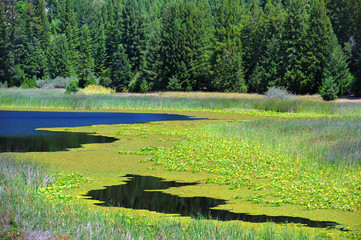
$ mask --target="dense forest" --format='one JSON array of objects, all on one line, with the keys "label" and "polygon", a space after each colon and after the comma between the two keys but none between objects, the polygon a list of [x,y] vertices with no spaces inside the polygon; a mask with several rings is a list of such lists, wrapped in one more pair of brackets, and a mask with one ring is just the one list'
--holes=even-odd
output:
[{"label": "dense forest", "polygon": [[350,94],[361,95],[361,0],[144,0],[0,0],[0,80],[3,86],[33,86],[38,79],[53,79],[59,76],[66,77],[76,77],[81,88],[94,81],[120,91],[144,92],[163,90],[245,92],[255,92],[262,93],[272,86],[286,87],[289,91],[299,94],[310,94],[333,90],[337,95]]}]

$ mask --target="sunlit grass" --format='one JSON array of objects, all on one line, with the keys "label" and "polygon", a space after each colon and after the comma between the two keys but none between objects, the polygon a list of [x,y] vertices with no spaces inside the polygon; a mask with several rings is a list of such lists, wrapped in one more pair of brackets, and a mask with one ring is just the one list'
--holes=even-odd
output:
[{"label": "sunlit grass", "polygon": [[330,163],[342,168],[352,168],[356,166],[361,166],[361,117],[338,117],[336,118],[291,119],[284,120],[282,119],[261,119],[253,121],[242,122],[230,121],[217,124],[207,125],[206,129],[208,133],[245,140],[253,144],[257,144],[262,143],[263,147],[267,149],[276,149],[280,151],[296,158],[306,158],[309,162]]},{"label": "sunlit grass", "polygon": [[153,110],[176,111],[207,111],[230,112],[240,112],[243,114],[259,115],[261,111],[273,113],[272,116],[276,116],[277,113],[287,114],[294,117],[301,115],[312,117],[328,115],[344,115],[361,116],[361,102],[352,102],[334,103],[314,101],[298,100],[280,100],[266,99],[258,95],[242,94],[199,93],[172,93],[138,94],[129,94],[93,95],[92,96],[73,94],[67,95],[59,91],[49,90],[27,89],[0,89],[0,107],[10,109],[19,108],[28,109],[32,108],[65,110],[63,109],[86,110]]}]

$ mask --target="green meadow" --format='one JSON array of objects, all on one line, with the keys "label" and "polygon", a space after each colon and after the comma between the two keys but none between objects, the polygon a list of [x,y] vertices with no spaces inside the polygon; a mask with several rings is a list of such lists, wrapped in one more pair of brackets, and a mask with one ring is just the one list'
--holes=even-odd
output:
[{"label": "green meadow", "polygon": [[[135,124],[99,125],[83,127],[46,129],[52,131],[84,132],[119,138],[116,142],[103,144],[86,144],[79,148],[58,152],[0,153],[0,239],[21,239],[28,235],[62,239],[361,239],[361,102],[355,101],[323,102],[318,96],[300,96],[293,100],[280,100],[268,99],[261,95],[239,94],[169,92],[148,94],[113,94],[100,96],[72,94],[66,95],[56,90],[0,89],[0,108],[4,110],[81,111],[112,111],[165,113],[180,114],[205,119],[193,121],[170,121]],[[228,200],[226,204],[216,207],[234,212],[256,215],[303,217],[316,221],[332,221],[341,224],[331,228],[313,228],[291,223],[276,224],[271,222],[253,223],[238,221],[225,222],[205,219],[195,219],[142,210],[96,206],[94,200],[86,200],[84,195],[89,191],[123,183],[125,174],[135,174],[160,177],[169,180],[200,183],[192,186],[167,189],[167,193],[186,197],[203,196]]]}]

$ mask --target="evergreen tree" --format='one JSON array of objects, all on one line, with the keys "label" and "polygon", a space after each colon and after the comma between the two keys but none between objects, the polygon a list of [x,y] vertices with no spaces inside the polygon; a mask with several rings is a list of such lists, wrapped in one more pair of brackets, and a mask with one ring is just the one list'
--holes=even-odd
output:
[{"label": "evergreen tree", "polygon": [[98,30],[99,30],[99,34],[97,40],[95,44],[95,51],[94,56],[95,66],[94,64],[95,75],[98,76],[102,75],[103,73],[106,69],[107,60],[106,45],[106,38],[105,33],[104,26],[105,25],[101,24]]},{"label": "evergreen tree", "polygon": [[154,29],[154,31],[151,36],[148,44],[146,53],[145,54],[145,61],[144,66],[142,69],[141,79],[145,81],[148,86],[148,90],[158,89],[156,90],[162,89],[161,74],[160,76],[162,65],[163,65],[161,61],[161,46],[160,29]]},{"label": "evergreen tree", "polygon": [[338,87],[339,92],[335,94],[339,96],[343,94],[347,94],[350,89],[353,79],[353,78],[349,71],[347,62],[348,58],[339,44],[336,35],[332,34],[329,39],[327,45],[326,58],[327,56],[326,64],[323,75],[324,75],[324,83],[330,84],[331,80],[325,81],[332,78],[333,83]]},{"label": "evergreen tree", "polygon": [[23,69],[27,77],[32,79],[35,75],[36,78],[41,78],[45,76],[47,74],[48,70],[47,62],[47,58],[41,46],[41,44],[39,40],[35,37],[31,38],[26,44],[24,59],[23,64]]},{"label": "evergreen tree", "polygon": [[69,51],[72,68],[74,68],[75,72],[78,72],[80,68],[79,63],[79,54],[78,49],[79,43],[78,28],[76,20],[76,16],[74,10],[74,0],[62,0],[65,1],[65,10],[60,17],[61,21],[60,29],[62,33],[66,34]]},{"label": "evergreen tree", "polygon": [[123,46],[121,44],[118,46],[118,50],[114,53],[113,58],[111,69],[111,78],[112,82],[111,85],[117,92],[126,91],[127,91],[130,83],[132,79],[131,65],[129,61],[128,57]]},{"label": "evergreen tree", "polygon": [[49,46],[50,40],[50,33],[49,22],[48,17],[46,13],[46,4],[45,0],[35,0],[37,1],[36,8],[36,12],[35,12],[38,19],[38,27],[36,37],[40,40],[42,47],[43,50],[47,50]]},{"label": "evergreen tree", "polygon": [[251,5],[249,10],[242,21],[243,22],[242,35],[242,40],[243,56],[245,71],[246,79],[248,79],[250,75],[253,71],[261,57],[262,53],[266,50],[267,40],[265,37],[266,36],[265,21],[262,8],[259,5],[259,0],[252,0]]},{"label": "evergreen tree", "polygon": [[82,76],[79,82],[79,87],[85,87],[86,81],[88,76],[92,74],[93,74],[94,68],[94,60],[92,52],[92,40],[90,37],[90,33],[87,24],[84,24],[81,29],[80,44],[80,62],[82,70],[81,76]]},{"label": "evergreen tree", "polygon": [[242,13],[242,9],[239,1],[235,0],[222,0],[216,10],[214,35],[212,39],[213,51],[210,61],[211,66],[212,82],[213,90],[224,91],[231,91],[246,92],[247,89],[244,78],[244,71],[242,57],[242,49],[240,37],[240,31],[241,27],[240,22],[240,18]]},{"label": "evergreen tree", "polygon": [[0,4],[0,82],[3,83],[8,80],[7,73],[7,58],[8,54],[7,47],[8,43],[7,42],[6,21],[5,5],[4,3],[6,2],[1,1]]},{"label": "evergreen tree", "polygon": [[310,10],[309,25],[306,38],[307,44],[307,50],[306,55],[307,61],[307,65],[305,68],[305,72],[306,78],[310,80],[305,87],[305,91],[311,93],[317,92],[321,84],[323,75],[323,70],[325,66],[326,62],[326,48],[329,37],[330,39],[332,28],[331,23],[327,15],[327,11],[325,5],[324,0],[313,0],[312,5]]},{"label": "evergreen tree", "polygon": [[283,81],[283,57],[281,53],[281,48],[280,44],[281,40],[278,37],[274,36],[268,44],[267,49],[261,60],[255,69],[249,81],[249,85],[252,90],[260,93],[264,93],[270,87],[276,86],[280,87],[284,87],[287,85]]},{"label": "evergreen tree", "polygon": [[285,30],[283,36],[283,51],[285,63],[285,72],[284,76],[287,87],[290,91],[300,93],[307,93],[309,90],[309,86],[313,79],[310,79],[305,70],[309,63],[307,56],[308,46],[306,40],[309,21],[308,11],[309,6],[307,2],[302,0],[290,0],[290,2],[287,11],[287,16],[285,22]]},{"label": "evergreen tree", "polygon": [[321,96],[324,100],[328,101],[337,99],[337,95],[339,91],[339,89],[335,80],[333,77],[334,76],[327,76],[323,81],[320,91]]},{"label": "evergreen tree", "polygon": [[204,72],[202,72],[205,63],[204,48],[207,37],[205,30],[206,13],[199,8],[193,2],[181,2],[170,4],[164,13],[161,36],[161,57],[163,65],[162,68],[162,83],[160,87],[163,89],[168,85],[168,82],[172,77],[178,80],[183,90],[191,90],[199,87],[205,76]]},{"label": "evergreen tree", "polygon": [[72,65],[72,60],[69,52],[70,50],[68,44],[67,38],[65,34],[61,34],[56,36],[55,40],[51,44],[49,63],[50,65],[50,77],[55,78],[56,76],[60,76],[67,77],[73,75],[74,71],[74,69]]},{"label": "evergreen tree", "polygon": [[106,4],[106,15],[105,17],[107,25],[106,26],[106,43],[105,41],[107,56],[108,56],[107,61],[107,65],[105,67],[110,68],[112,64],[112,56],[118,51],[118,47],[121,42],[122,37],[121,36],[121,19],[120,12],[121,14],[120,1],[118,0],[108,0]]},{"label": "evergreen tree", "polygon": [[123,4],[122,12],[121,37],[122,37],[121,42],[125,50],[129,60],[132,67],[132,71],[135,72],[139,71],[143,62],[144,53],[145,49],[145,34],[144,23],[143,10],[139,0],[125,0]]}]

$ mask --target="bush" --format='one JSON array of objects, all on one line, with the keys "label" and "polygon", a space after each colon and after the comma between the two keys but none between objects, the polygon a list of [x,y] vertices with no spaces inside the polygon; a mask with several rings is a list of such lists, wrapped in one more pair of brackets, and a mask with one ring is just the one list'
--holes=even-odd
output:
[{"label": "bush", "polygon": [[59,76],[53,79],[48,78],[45,80],[38,80],[34,83],[36,83],[36,87],[41,88],[47,89],[52,88],[66,88],[67,85],[70,81],[75,80],[79,80],[75,77],[65,77]]},{"label": "bush", "polygon": [[146,80],[144,79],[143,79],[139,87],[140,89],[139,91],[142,93],[147,93],[149,90],[149,86]]},{"label": "bush", "polygon": [[8,88],[8,84],[6,80],[4,83],[0,82],[0,88]]},{"label": "bush", "polygon": [[337,95],[339,91],[339,88],[336,83],[334,77],[330,76],[326,78],[325,78],[322,84],[320,91],[321,97],[324,99],[322,100],[329,101],[334,100],[338,98]]},{"label": "bush", "polygon": [[36,86],[35,83],[34,79],[26,78],[24,82],[20,85],[20,88],[34,88]]},{"label": "bush", "polygon": [[91,94],[96,95],[103,95],[115,93],[115,90],[114,90],[110,88],[105,87],[98,85],[89,85],[85,87],[86,88],[80,90],[79,93],[79,94],[83,94],[87,95]]},{"label": "bush", "polygon": [[79,85],[78,87],[79,81],[76,79],[74,79],[70,81],[66,86],[66,92],[64,93],[75,93],[79,91]]},{"label": "bush", "polygon": [[101,78],[100,81],[100,85],[106,87],[110,87],[112,83],[112,80],[108,77],[103,77],[105,78]]},{"label": "bush", "polygon": [[297,98],[285,88],[275,87],[275,86],[273,87],[269,87],[267,91],[265,93],[265,97],[267,98],[281,100],[293,100]]},{"label": "bush", "polygon": [[97,85],[98,83],[98,82],[94,75],[90,75],[90,77],[89,75],[85,84],[85,88],[86,87],[90,85]]},{"label": "bush", "polygon": [[167,88],[168,90],[173,91],[181,91],[182,89],[181,83],[179,81],[176,76],[172,76],[169,80],[169,82]]}]

